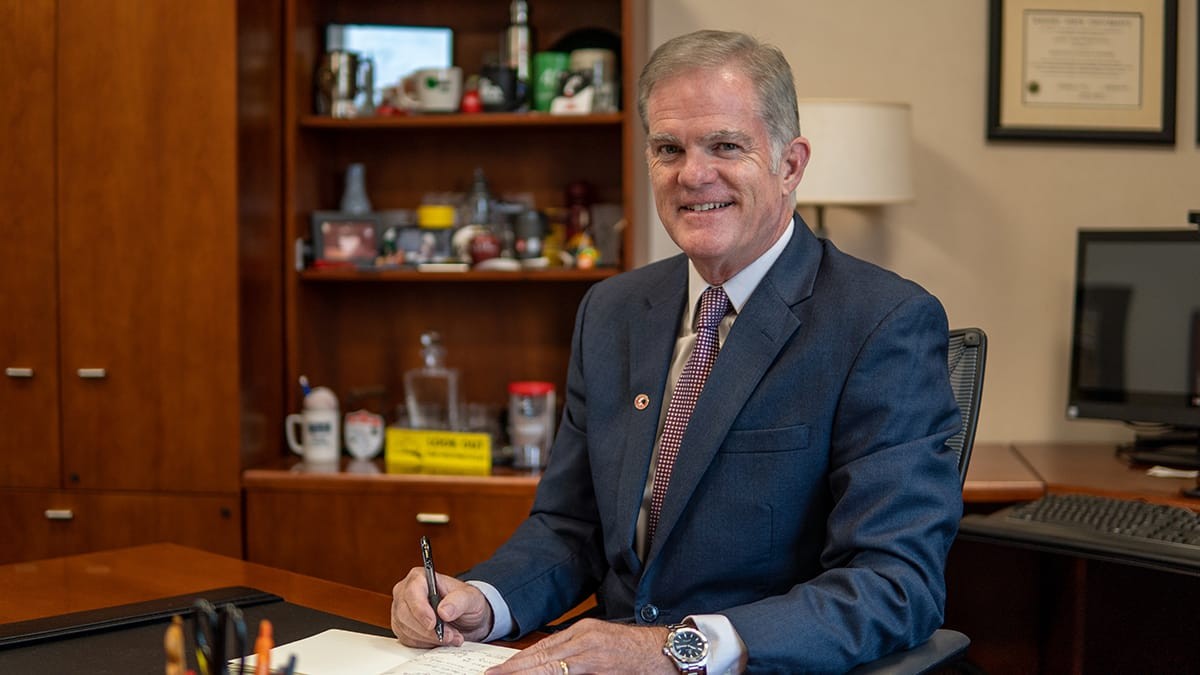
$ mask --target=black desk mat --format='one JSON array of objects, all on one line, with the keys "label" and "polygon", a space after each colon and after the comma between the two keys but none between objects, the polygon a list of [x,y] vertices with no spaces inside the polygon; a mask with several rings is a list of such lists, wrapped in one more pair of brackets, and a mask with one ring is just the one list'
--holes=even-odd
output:
[{"label": "black desk mat", "polygon": [[[163,641],[170,614],[156,619],[63,636],[30,644],[0,649],[0,673],[47,675],[87,673],[93,675],[136,675],[142,673],[158,675],[164,671],[165,657]],[[391,630],[280,600],[242,607],[248,630],[247,654],[252,652],[259,621],[264,618],[271,621],[276,645],[294,641],[334,628],[386,636],[391,635]],[[196,669],[191,617],[185,614],[185,639],[188,667]]]}]

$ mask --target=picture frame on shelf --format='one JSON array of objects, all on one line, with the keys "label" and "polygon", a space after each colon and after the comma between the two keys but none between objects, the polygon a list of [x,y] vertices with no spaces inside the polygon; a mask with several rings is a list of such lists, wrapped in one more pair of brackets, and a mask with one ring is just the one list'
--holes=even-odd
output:
[{"label": "picture frame on shelf", "polygon": [[377,214],[354,214],[337,211],[316,211],[311,214],[311,231],[313,246],[313,257],[315,261],[329,263],[348,263],[358,265],[373,265],[380,252],[380,222]]},{"label": "picture frame on shelf", "polygon": [[1169,144],[1175,143],[1178,16],[1177,0],[1103,0],[1087,3],[1076,0],[989,0],[987,136],[989,140],[1056,141]]}]

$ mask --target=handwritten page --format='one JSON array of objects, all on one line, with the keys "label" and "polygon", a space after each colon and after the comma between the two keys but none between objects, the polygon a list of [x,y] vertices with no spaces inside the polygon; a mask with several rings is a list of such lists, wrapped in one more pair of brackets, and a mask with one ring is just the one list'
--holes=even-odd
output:
[{"label": "handwritten page", "polygon": [[[397,675],[401,674],[474,675],[505,661],[518,651],[507,647],[477,643],[466,643],[460,647],[440,647],[432,649],[422,649],[405,646],[393,638],[335,629],[331,629],[310,637],[277,646],[271,652],[272,669],[285,665],[293,654],[297,657],[295,675]],[[255,663],[254,656],[246,658],[247,669]],[[236,666],[237,659],[229,662]]]}]

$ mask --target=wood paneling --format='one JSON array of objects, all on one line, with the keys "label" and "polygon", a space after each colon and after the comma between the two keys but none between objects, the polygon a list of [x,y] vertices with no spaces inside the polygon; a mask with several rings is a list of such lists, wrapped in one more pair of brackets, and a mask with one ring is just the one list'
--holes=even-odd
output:
[{"label": "wood paneling", "polygon": [[[55,144],[55,2],[51,0],[7,1],[0,3],[0,80],[5,86],[4,102],[0,106],[0,145],[4,158],[0,163],[0,230],[6,254],[0,269],[0,485],[32,487],[56,487],[60,481],[58,357],[56,224],[57,212],[53,155]],[[33,377],[6,374],[9,368],[30,369]]]},{"label": "wood paneling", "polygon": [[241,387],[241,465],[251,466],[281,455],[283,444],[279,431],[284,414],[283,304],[284,246],[282,227],[283,150],[282,101],[283,0],[257,0],[253,2],[237,2],[238,133],[237,142],[239,321]]}]

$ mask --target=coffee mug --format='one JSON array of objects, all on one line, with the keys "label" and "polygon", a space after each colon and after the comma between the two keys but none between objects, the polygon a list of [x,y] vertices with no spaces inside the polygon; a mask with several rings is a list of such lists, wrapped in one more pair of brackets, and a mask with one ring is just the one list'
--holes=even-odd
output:
[{"label": "coffee mug", "polygon": [[405,80],[405,95],[412,100],[414,109],[420,112],[438,112],[445,113],[458,111],[462,95],[462,70],[458,67],[448,67],[444,68],[427,68],[416,71]]},{"label": "coffee mug", "polygon": [[[303,456],[306,463],[323,463],[336,462],[340,454],[339,412],[335,409],[306,409],[302,413],[286,415],[285,428],[287,441],[292,451]],[[300,429],[300,436],[297,442],[295,430],[298,425]]]}]

